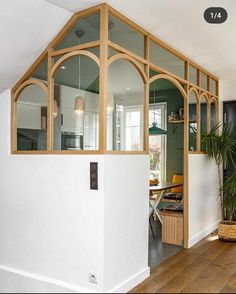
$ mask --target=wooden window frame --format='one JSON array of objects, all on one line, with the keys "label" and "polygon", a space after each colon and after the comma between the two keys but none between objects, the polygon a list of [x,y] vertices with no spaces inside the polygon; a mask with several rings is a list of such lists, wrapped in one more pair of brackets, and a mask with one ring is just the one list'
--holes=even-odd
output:
[{"label": "wooden window frame", "polygon": [[[186,91],[195,89],[201,96],[203,92],[208,98],[214,96],[210,92],[209,84],[211,79],[216,80],[216,92],[214,98],[218,106],[218,78],[211,74],[188,58],[160,40],[107,4],[103,3],[76,13],[71,18],[56,37],[49,45],[25,74],[16,84],[12,89],[12,138],[11,151],[15,154],[29,153],[38,154],[133,154],[148,154],[148,120],[149,98],[149,87],[150,81],[154,79],[149,77],[149,69],[157,70],[161,74],[172,78],[182,84]],[[54,73],[60,62],[72,56],[77,55],[79,51],[82,55],[85,51],[87,56],[92,58],[100,67],[100,80],[99,87],[100,91],[99,112],[99,150],[84,151],[67,151],[53,150],[53,89],[54,82],[52,73]],[[143,78],[145,87],[144,116],[144,151],[110,151],[106,150],[106,111],[107,83],[108,68],[110,63],[120,58],[124,58],[133,63]],[[45,58],[48,58],[48,109],[48,121],[47,150],[43,151],[17,151],[16,144],[16,103],[14,100],[20,88],[26,83],[32,80],[30,77]],[[54,49],[58,43],[62,40],[79,19],[92,15],[97,13],[100,13],[100,38],[99,40],[58,50]],[[111,14],[119,20],[144,36],[144,57],[139,56],[117,44],[110,41],[108,37],[108,24],[109,14]],[[168,71],[157,65],[151,63],[149,59],[149,54],[150,42],[154,42],[172,54],[184,61],[185,67],[185,72],[184,79]],[[198,77],[198,81],[197,85],[193,84],[189,81],[189,64],[197,69]],[[208,83],[208,89],[202,89],[200,83],[200,73],[202,72],[207,75]],[[97,47],[100,47],[100,58],[87,50]],[[111,47],[119,52],[108,58],[108,48]],[[53,59],[57,56],[62,57],[54,64]],[[208,112],[208,131],[210,126],[209,115],[209,109]],[[197,148],[196,152],[200,152]]]}]

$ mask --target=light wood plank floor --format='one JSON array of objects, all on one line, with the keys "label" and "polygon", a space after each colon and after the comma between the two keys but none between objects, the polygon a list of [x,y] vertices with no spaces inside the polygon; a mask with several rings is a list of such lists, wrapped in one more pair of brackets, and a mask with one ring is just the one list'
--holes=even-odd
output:
[{"label": "light wood plank floor", "polygon": [[206,238],[189,250],[184,250],[160,264],[160,265],[152,270],[150,277],[137,287],[130,292],[133,293],[236,293],[236,243],[227,243],[219,241],[216,232]]}]

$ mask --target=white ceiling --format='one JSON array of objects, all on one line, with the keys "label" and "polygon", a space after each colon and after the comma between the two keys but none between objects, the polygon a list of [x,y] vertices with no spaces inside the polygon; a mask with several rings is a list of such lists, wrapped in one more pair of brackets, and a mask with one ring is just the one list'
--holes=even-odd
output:
[{"label": "white ceiling", "polygon": [[[236,0],[134,0],[107,0],[106,2],[137,23],[178,50],[222,79],[236,80]],[[87,0],[5,0],[1,0],[0,6],[0,92],[13,85],[33,62],[74,12],[95,5],[105,1]],[[204,21],[203,14],[205,9],[212,6],[220,6],[225,8],[228,12],[228,20],[223,24],[208,24]]]}]

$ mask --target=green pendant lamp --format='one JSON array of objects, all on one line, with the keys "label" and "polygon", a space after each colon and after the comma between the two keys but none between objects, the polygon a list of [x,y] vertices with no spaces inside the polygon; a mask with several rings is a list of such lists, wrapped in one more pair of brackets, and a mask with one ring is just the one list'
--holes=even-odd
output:
[{"label": "green pendant lamp", "polygon": [[164,130],[158,127],[157,128],[157,124],[158,123],[154,122],[152,123],[152,127],[149,128],[149,135],[166,135],[167,133],[168,132]]},{"label": "green pendant lamp", "polygon": [[152,123],[152,127],[149,128],[149,135],[166,135],[167,133],[167,131],[162,129],[158,127],[157,128],[157,123],[155,121],[155,112],[156,114],[155,109],[155,89],[154,91],[154,122]]}]

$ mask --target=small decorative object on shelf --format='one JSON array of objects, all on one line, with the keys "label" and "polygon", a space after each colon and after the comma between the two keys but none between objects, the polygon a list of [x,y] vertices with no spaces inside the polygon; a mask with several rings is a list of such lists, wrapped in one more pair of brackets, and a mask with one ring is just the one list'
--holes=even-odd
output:
[{"label": "small decorative object on shelf", "polygon": [[174,112],[170,112],[172,113],[169,115],[169,123],[183,123],[184,121],[184,108],[180,108],[178,112],[178,113]]}]

